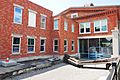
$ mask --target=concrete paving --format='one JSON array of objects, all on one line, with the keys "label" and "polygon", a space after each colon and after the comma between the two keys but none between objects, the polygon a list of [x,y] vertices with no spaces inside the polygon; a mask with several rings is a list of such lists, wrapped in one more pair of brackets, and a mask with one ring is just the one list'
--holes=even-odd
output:
[{"label": "concrete paving", "polygon": [[52,70],[50,71],[48,71],[44,73],[35,75],[27,78],[21,79],[22,80],[106,80],[106,79],[110,72],[109,71],[109,70],[96,69],[92,69],[80,68],[75,67],[71,65],[66,65]]}]

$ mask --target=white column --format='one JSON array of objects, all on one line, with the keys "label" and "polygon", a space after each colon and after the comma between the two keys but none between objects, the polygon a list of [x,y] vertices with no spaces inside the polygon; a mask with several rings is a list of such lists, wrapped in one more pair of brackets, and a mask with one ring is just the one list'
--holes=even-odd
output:
[{"label": "white column", "polygon": [[112,34],[113,42],[112,40],[113,44],[113,57],[119,56],[119,33],[118,29],[114,29],[116,30],[112,30]]}]

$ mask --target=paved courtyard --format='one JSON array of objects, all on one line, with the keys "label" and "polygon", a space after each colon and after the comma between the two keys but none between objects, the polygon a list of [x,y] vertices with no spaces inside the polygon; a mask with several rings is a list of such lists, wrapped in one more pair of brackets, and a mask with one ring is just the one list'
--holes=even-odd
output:
[{"label": "paved courtyard", "polygon": [[96,69],[78,68],[71,65],[67,65],[60,67],[44,73],[35,75],[27,78],[21,79],[24,80],[106,80],[106,78],[109,74],[109,70]]}]

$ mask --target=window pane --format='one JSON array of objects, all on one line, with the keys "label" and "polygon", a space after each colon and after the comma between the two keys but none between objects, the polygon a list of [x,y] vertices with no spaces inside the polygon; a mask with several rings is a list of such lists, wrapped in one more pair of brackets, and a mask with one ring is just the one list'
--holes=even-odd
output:
[{"label": "window pane", "polygon": [[67,45],[67,41],[65,39],[64,41],[64,45]]},{"label": "window pane", "polygon": [[14,7],[14,22],[17,23],[22,23],[22,9],[18,7]]},{"label": "window pane", "polygon": [[41,40],[41,45],[44,45],[45,41],[46,40]]},{"label": "window pane", "polygon": [[40,51],[45,51],[44,48],[44,46],[41,46]]},{"label": "window pane", "polygon": [[80,33],[84,33],[84,23],[81,23],[80,26]]},{"label": "window pane", "polygon": [[13,44],[20,44],[20,38],[14,37],[13,40]]},{"label": "window pane", "polygon": [[34,45],[34,39],[28,39],[28,45]]},{"label": "window pane", "polygon": [[46,26],[46,16],[41,15],[41,28],[45,28]]},{"label": "window pane", "polygon": [[19,46],[17,46],[13,45],[13,53],[19,52]]},{"label": "window pane", "polygon": [[85,24],[86,30],[86,32],[90,32],[90,24],[88,23]]},{"label": "window pane", "polygon": [[34,46],[28,46],[28,50],[29,52],[32,51],[30,52],[34,51]]},{"label": "window pane", "polygon": [[58,45],[58,40],[54,40],[54,45]]},{"label": "window pane", "polygon": [[74,32],[74,24],[72,24],[72,32]]},{"label": "window pane", "polygon": [[58,46],[55,46],[54,49],[54,51],[58,51]]},{"label": "window pane", "polygon": [[103,20],[101,20],[101,23],[102,31],[107,31],[107,19]]},{"label": "window pane", "polygon": [[58,20],[54,20],[54,29],[58,29]]},{"label": "window pane", "polygon": [[64,47],[64,51],[67,51],[67,47],[65,45]]},{"label": "window pane", "polygon": [[66,30],[66,32],[68,28],[68,24],[66,20],[64,22],[64,30]]},{"label": "window pane", "polygon": [[36,27],[36,13],[29,11],[29,16],[28,25],[32,27]]}]

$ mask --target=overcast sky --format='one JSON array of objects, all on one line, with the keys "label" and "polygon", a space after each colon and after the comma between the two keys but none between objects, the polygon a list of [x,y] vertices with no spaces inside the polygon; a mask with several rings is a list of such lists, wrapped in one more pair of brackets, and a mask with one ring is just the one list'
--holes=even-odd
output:
[{"label": "overcast sky", "polygon": [[107,5],[120,5],[120,0],[29,0],[31,1],[46,8],[52,11],[53,11],[53,15],[56,15],[62,11],[70,7],[79,7],[84,6],[84,4],[88,3],[92,3],[96,6],[99,6],[104,5],[102,6]]}]

